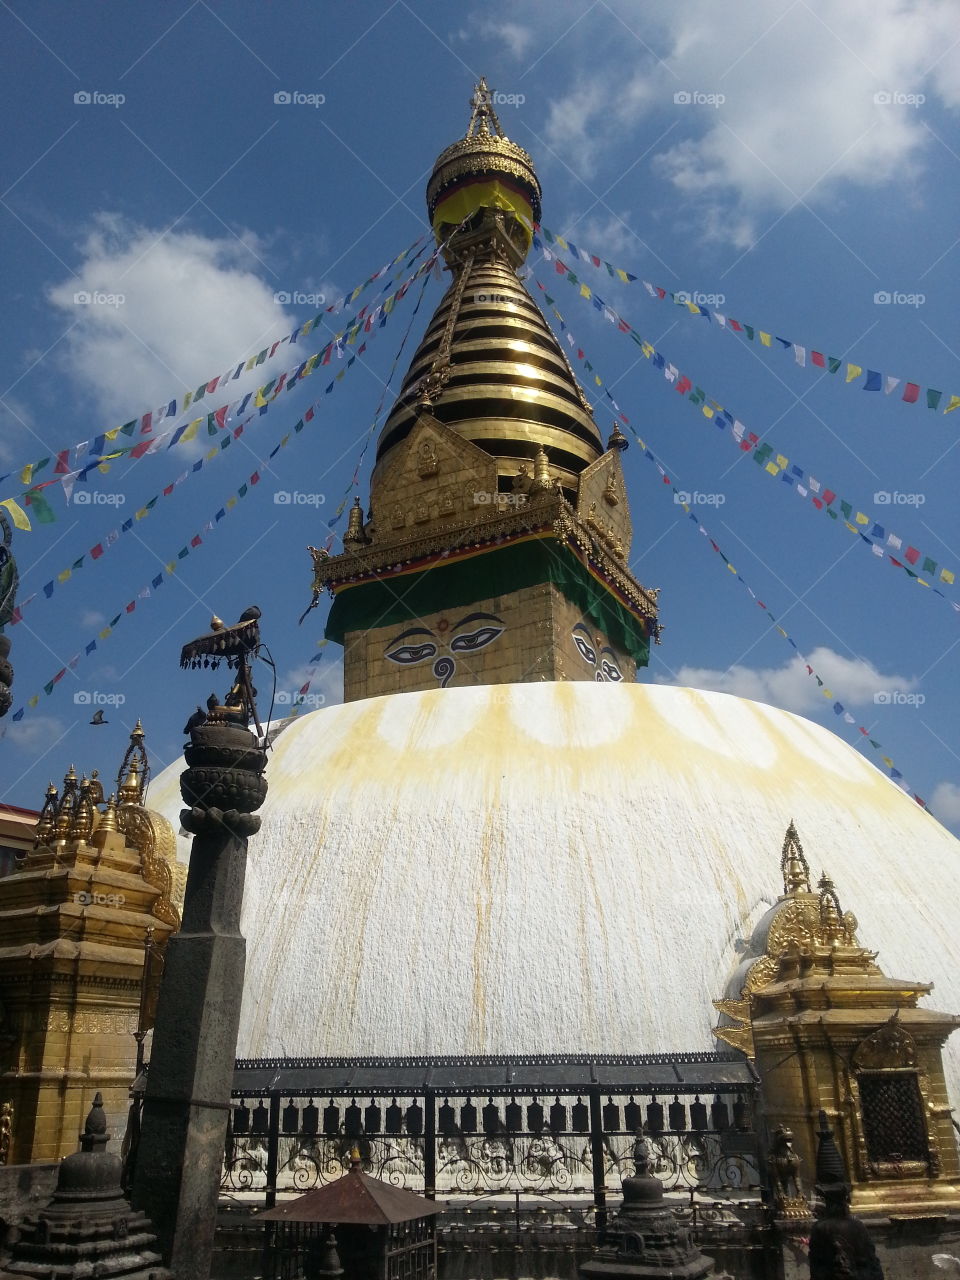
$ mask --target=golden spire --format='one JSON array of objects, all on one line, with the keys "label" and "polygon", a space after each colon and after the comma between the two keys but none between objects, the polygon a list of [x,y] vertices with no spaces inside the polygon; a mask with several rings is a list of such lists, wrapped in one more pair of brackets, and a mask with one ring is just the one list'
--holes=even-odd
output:
[{"label": "golden spire", "polygon": [[118,817],[116,796],[112,793],[107,802],[106,808],[101,815],[91,842],[101,849],[106,845],[109,835],[120,832]]},{"label": "golden spire", "polygon": [[833,881],[823,871],[818,885],[820,909],[820,931],[822,942],[827,946],[832,947],[847,940],[843,914]]},{"label": "golden spire", "polygon": [[35,829],[35,848],[47,843],[55,836],[56,832],[58,809],[58,792],[56,786],[51,780],[48,786],[42,808]]},{"label": "golden spire", "polygon": [[72,840],[85,841],[92,835],[94,819],[94,811],[91,799],[91,784],[85,775],[81,780],[79,786],[79,793],[69,829],[69,838]]},{"label": "golden spire", "polygon": [[787,828],[782,848],[781,863],[785,896],[801,892],[810,893],[811,889],[809,869],[793,819]]},{"label": "golden spire", "polygon": [[359,496],[356,496],[349,513],[348,528],[343,537],[344,547],[355,550],[360,548],[368,542],[363,526],[363,513]]},{"label": "golden spire", "polygon": [[[131,734],[129,744],[117,773],[116,792],[120,804],[143,804],[149,777],[149,763],[144,743],[145,734],[139,717]],[[137,788],[134,795],[132,787]]]}]

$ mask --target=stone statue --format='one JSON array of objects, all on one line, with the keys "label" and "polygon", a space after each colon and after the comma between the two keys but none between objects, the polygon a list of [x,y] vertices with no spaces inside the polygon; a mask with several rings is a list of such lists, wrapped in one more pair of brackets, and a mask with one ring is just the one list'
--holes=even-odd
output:
[{"label": "stone statue", "polygon": [[800,1168],[800,1158],[793,1149],[793,1135],[791,1129],[781,1126],[775,1132],[770,1152],[769,1162],[774,1181],[774,1193],[777,1201],[804,1196],[799,1172]]},{"label": "stone statue", "polygon": [[849,1204],[850,1194],[849,1187],[843,1183],[820,1188],[824,1198],[824,1208],[822,1214],[812,1227],[810,1238],[809,1261],[811,1280],[883,1280],[883,1271],[872,1240],[864,1223],[850,1214]]}]

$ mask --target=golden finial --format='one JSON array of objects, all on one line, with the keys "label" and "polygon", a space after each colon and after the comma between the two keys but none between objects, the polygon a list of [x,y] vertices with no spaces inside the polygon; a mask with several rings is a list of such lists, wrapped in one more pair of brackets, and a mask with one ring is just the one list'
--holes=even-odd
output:
[{"label": "golden finial", "polygon": [[612,432],[607,441],[607,449],[623,452],[629,447],[629,442],[620,429],[619,424],[615,422]]},{"label": "golden finial", "polygon": [[820,927],[821,939],[825,945],[832,947],[845,939],[843,914],[833,881],[823,871],[819,883]]},{"label": "golden finial", "polygon": [[360,1152],[357,1146],[355,1145],[351,1148],[350,1157],[351,1169],[360,1170],[362,1161]]},{"label": "golden finial", "polygon": [[89,782],[90,796],[91,803],[95,806],[102,804],[104,800],[104,795],[102,783],[99,778],[99,770],[93,768]]},{"label": "golden finial", "polygon": [[[149,777],[149,763],[144,743],[145,734],[139,717],[131,734],[129,744],[117,773],[115,790],[121,806],[127,804],[143,804]],[[130,789],[135,785],[135,793]]]},{"label": "golden finial", "polygon": [[90,794],[90,782],[85,776],[80,780],[78,797],[69,829],[69,836],[70,840],[85,841],[91,836],[93,830],[94,812]]},{"label": "golden finial", "polygon": [[210,630],[213,632],[225,630],[225,623],[215,614],[211,616],[210,625]]},{"label": "golden finial", "polygon": [[71,764],[67,773],[64,778],[63,790],[59,800],[55,832],[57,841],[65,843],[69,836],[71,825],[77,802],[77,795],[78,779],[73,765]]},{"label": "golden finial", "polygon": [[811,893],[811,888],[809,867],[800,842],[798,833],[792,819],[787,828],[782,848],[781,865],[784,887],[784,896],[802,892]]},{"label": "golden finial", "polygon": [[481,77],[476,86],[470,101],[472,112],[470,122],[465,136],[469,138],[475,134],[490,135],[490,123],[492,122],[497,137],[505,137],[504,132],[493,106],[493,96],[487,85],[485,78]]},{"label": "golden finial", "polygon": [[117,809],[117,802],[115,794],[111,793],[106,808],[102,813],[91,840],[92,844],[101,849],[108,843],[108,839],[112,834],[119,833],[120,827]]},{"label": "golden finial", "polygon": [[534,484],[536,488],[543,490],[549,489],[552,483],[548,456],[545,449],[541,444],[536,455],[534,465]]},{"label": "golden finial", "polygon": [[58,812],[58,790],[51,780],[46,791],[44,802],[35,829],[35,848],[46,843],[55,836]]},{"label": "golden finial", "polygon": [[349,513],[348,528],[343,537],[344,547],[359,548],[367,542],[363,528],[363,513],[359,496],[356,496]]}]

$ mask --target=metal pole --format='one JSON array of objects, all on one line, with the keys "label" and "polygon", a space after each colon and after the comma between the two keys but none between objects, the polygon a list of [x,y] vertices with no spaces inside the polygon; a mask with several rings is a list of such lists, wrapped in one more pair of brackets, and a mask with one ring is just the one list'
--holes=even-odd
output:
[{"label": "metal pole", "polygon": [[269,1097],[268,1138],[267,1155],[265,1208],[269,1209],[274,1207],[276,1203],[278,1171],[279,1167],[279,1137],[281,1096],[279,1092],[271,1092]]},{"label": "metal pole", "polygon": [[591,1156],[593,1171],[594,1200],[598,1235],[601,1239],[606,1231],[607,1217],[602,1115],[600,1086],[592,1085],[589,1090]]}]

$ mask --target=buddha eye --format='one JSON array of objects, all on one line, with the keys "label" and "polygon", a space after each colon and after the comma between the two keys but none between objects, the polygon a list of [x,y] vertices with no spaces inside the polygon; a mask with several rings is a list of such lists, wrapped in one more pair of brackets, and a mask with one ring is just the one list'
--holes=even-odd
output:
[{"label": "buddha eye", "polygon": [[605,658],[601,663],[601,669],[606,680],[615,682],[624,680],[622,674],[616,665]]},{"label": "buddha eye", "polygon": [[437,651],[437,646],[430,641],[419,645],[402,645],[384,654],[388,659],[400,664],[411,664],[418,663],[434,656]]},{"label": "buddha eye", "polygon": [[596,665],[596,652],[581,635],[575,634],[573,637],[576,645],[582,656],[592,665]]},{"label": "buddha eye", "polygon": [[451,651],[460,652],[472,652],[480,649],[491,643],[503,632],[504,628],[492,626],[485,626],[471,633],[460,634],[451,641],[450,646]]}]

